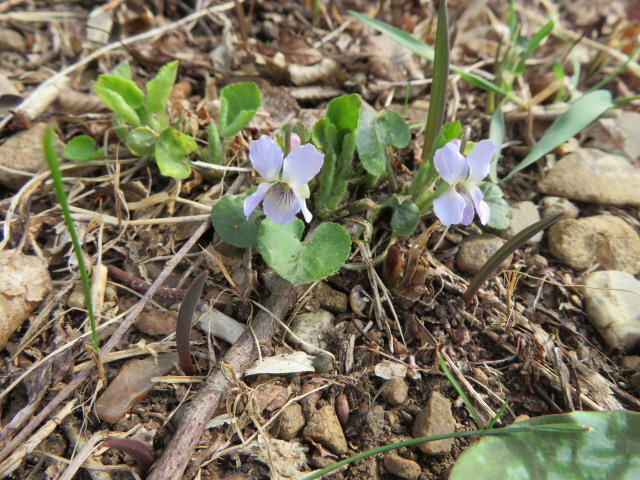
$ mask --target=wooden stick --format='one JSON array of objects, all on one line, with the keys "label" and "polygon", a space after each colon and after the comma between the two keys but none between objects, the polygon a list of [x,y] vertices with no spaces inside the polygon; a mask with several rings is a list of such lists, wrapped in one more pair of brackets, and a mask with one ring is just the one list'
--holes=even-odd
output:
[{"label": "wooden stick", "polygon": [[[239,378],[246,369],[259,355],[255,340],[256,337],[261,346],[268,344],[277,331],[278,325],[270,313],[262,310],[254,319],[252,328],[248,328],[238,340],[227,352],[219,364],[207,378],[201,389],[193,400],[169,445],[161,457],[156,461],[147,480],[168,480],[182,478],[193,451],[203,432],[206,424],[218,408],[229,389],[230,382],[222,367],[226,369],[232,368]],[[296,300],[303,286],[294,286],[279,278],[275,283],[272,294],[266,303],[265,308],[278,318],[284,317]]]}]

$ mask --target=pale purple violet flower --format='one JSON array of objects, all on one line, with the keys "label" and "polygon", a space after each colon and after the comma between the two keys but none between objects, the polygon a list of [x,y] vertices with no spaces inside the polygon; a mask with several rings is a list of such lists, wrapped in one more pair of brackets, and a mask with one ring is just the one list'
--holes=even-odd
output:
[{"label": "pale purple violet flower", "polygon": [[324,155],[318,152],[312,143],[300,145],[300,138],[295,134],[291,134],[291,152],[283,159],[284,155],[280,146],[268,136],[264,135],[250,143],[249,158],[254,168],[268,182],[260,183],[256,191],[244,200],[244,212],[248,219],[252,211],[262,202],[264,212],[270,220],[284,225],[292,222],[296,214],[301,211],[306,222],[311,222],[312,215],[308,209],[305,200],[310,194],[307,183],[320,171],[324,161]]},{"label": "pale purple violet flower", "polygon": [[449,187],[443,194],[433,201],[434,213],[445,226],[457,224],[468,225],[472,223],[475,211],[483,225],[489,221],[490,211],[488,204],[483,200],[483,194],[477,186],[489,173],[491,160],[497,148],[493,141],[488,139],[477,142],[466,159],[459,151],[460,143],[457,139],[449,142],[442,148],[436,151],[434,159],[435,168]]}]

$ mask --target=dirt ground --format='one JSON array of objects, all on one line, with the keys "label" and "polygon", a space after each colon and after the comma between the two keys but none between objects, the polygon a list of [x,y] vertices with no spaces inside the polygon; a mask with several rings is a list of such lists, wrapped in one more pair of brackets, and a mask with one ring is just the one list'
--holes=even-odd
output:
[{"label": "dirt ground", "polygon": [[[550,254],[547,237],[517,250],[508,268],[489,279],[469,308],[461,298],[471,278],[455,261],[462,242],[482,230],[480,225],[429,230],[436,217],[424,216],[414,236],[398,241],[406,265],[401,286],[387,291],[374,279],[382,270],[357,266],[384,250],[389,238],[389,216],[378,216],[369,243],[354,248],[347,266],[318,286],[282,287],[254,249],[242,250],[223,243],[209,223],[210,207],[223,194],[243,192],[255,183],[251,174],[230,172],[215,176],[196,171],[183,182],[161,176],[153,163],[131,157],[112,131],[112,116],[91,90],[98,76],[128,59],[135,79],[141,85],[172,59],[180,60],[178,79],[171,98],[171,113],[201,140],[219,109],[218,92],[225,84],[254,80],[262,91],[263,105],[248,127],[232,139],[229,165],[247,168],[249,142],[263,134],[272,135],[295,117],[310,128],[332,98],[344,93],[359,93],[364,104],[379,112],[388,107],[403,115],[410,125],[424,123],[429,103],[431,65],[350,17],[347,10],[363,12],[434,44],[437,4],[415,0],[321,2],[316,16],[309,1],[249,1],[217,4],[175,0],[90,2],[0,0],[0,141],[6,146],[13,136],[32,131],[24,142],[2,151],[2,177],[18,176],[0,187],[3,236],[0,253],[9,253],[18,271],[25,256],[40,259],[28,282],[31,293],[21,322],[8,332],[0,366],[0,459],[13,453],[16,462],[7,479],[146,478],[146,472],[128,455],[100,444],[106,437],[125,436],[143,441],[164,463],[189,458],[185,475],[152,478],[298,478],[347,456],[413,436],[414,421],[437,391],[454,417],[453,430],[475,430],[473,417],[437,364],[441,355],[485,422],[508,404],[497,426],[509,425],[519,417],[587,410],[640,409],[640,362],[633,349],[609,347],[588,320],[577,284],[581,274]],[[583,92],[600,83],[616,98],[638,94],[639,71],[624,67],[612,50],[632,55],[640,30],[640,10],[634,1],[522,1],[515,8],[524,33],[536,32],[547,18],[557,18],[560,26],[533,55],[515,89],[537,99],[527,109],[513,104],[506,113],[506,134],[497,175],[506,176],[556,117],[552,101],[560,85],[537,97],[556,80],[551,70],[555,61],[570,69],[580,64],[575,90]],[[185,289],[203,268],[211,270],[202,298],[240,323],[256,322],[261,305],[271,305],[284,323],[295,325],[296,317],[330,311],[331,324],[313,364],[316,372],[243,375],[242,363],[224,363],[230,344],[194,328],[191,337],[197,373],[189,378],[174,368],[156,372],[154,387],[110,421],[96,416],[96,401],[127,363],[175,351],[175,317]],[[44,168],[39,140],[45,124],[54,123],[61,143],[83,133],[108,146],[105,157],[80,166],[63,163],[65,186],[94,280],[105,269],[98,306],[101,346],[109,345],[99,371],[94,368],[85,302],[60,209]],[[504,35],[507,2],[454,0],[448,3],[452,29],[451,63],[491,74]],[[487,94],[452,74],[445,118],[471,126],[474,141],[488,136]],[[563,153],[598,142],[597,133],[582,134],[501,185],[510,202],[542,202],[537,182]],[[413,446],[394,452],[420,466],[420,480],[446,478],[459,455],[474,440],[458,439],[441,454],[428,454]],[[309,434],[310,417],[327,405],[336,411],[348,448],[340,452]],[[420,160],[424,128],[417,126],[408,147],[394,152],[399,185],[407,185]],[[380,454],[354,463],[331,477],[349,479],[395,479]],[[580,217],[612,213],[640,234],[639,208],[575,201]],[[132,367],[128,385],[102,411],[116,412],[148,378],[152,363]],[[302,349],[278,327],[278,333],[264,341],[262,355],[286,354]],[[225,384],[219,403],[193,404],[200,389],[216,389],[204,380],[218,372]],[[288,439],[279,417],[288,399],[302,406],[298,429]],[[164,455],[177,434],[196,449]],[[140,300],[159,277],[163,286],[148,304]],[[358,193],[375,199],[389,189],[385,181],[372,190]],[[189,409],[219,423],[184,425],[194,419]],[[34,90],[54,77],[54,94]],[[618,110],[639,112],[640,102],[620,104]]]}]

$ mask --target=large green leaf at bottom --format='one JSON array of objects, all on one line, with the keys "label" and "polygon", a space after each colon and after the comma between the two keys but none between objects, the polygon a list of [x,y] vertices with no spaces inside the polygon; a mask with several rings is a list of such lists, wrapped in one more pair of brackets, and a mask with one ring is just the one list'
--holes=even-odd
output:
[{"label": "large green leaf at bottom", "polygon": [[291,223],[284,226],[266,219],[262,221],[258,236],[258,243],[261,255],[270,267],[274,269],[281,277],[294,284],[306,283],[323,279],[336,272],[343,266],[351,250],[351,241],[347,232],[341,225],[333,223],[323,223],[318,226],[310,243],[300,241],[304,227],[303,222],[297,218]]},{"label": "large green leaf at bottom", "polygon": [[515,480],[559,479],[574,480],[631,480],[640,479],[640,414],[626,411],[610,411],[606,412],[575,412],[568,414],[543,416],[518,423],[519,426],[564,423],[574,423],[590,427],[589,431],[583,434],[537,431],[485,437],[475,443],[460,456],[449,476],[449,480],[492,480],[496,479]]},{"label": "large green leaf at bottom", "polygon": [[260,222],[258,218],[261,214],[260,209],[255,209],[247,219],[243,208],[245,197],[236,197],[228,195],[221,198],[212,208],[212,223],[216,231],[222,240],[230,244],[240,248],[251,247],[257,244],[257,238]]}]

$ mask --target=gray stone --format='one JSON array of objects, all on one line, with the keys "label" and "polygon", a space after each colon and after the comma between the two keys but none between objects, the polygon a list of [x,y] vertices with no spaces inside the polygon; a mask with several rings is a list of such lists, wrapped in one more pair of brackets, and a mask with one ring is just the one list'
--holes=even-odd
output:
[{"label": "gray stone", "polygon": [[285,408],[280,415],[272,431],[272,433],[282,440],[289,441],[296,437],[296,436],[305,424],[305,419],[301,405],[297,403],[293,403]]},{"label": "gray stone", "polygon": [[[510,205],[510,209],[511,217],[509,221],[509,226],[507,229],[498,231],[497,234],[501,237],[507,240],[511,239],[522,230],[540,220],[540,214],[535,204],[529,201],[525,201],[521,202],[516,202]],[[531,245],[539,243],[543,237],[543,232],[540,232],[525,243]]]},{"label": "gray stone", "polygon": [[564,211],[567,212],[567,218],[577,218],[579,214],[579,209],[569,200],[561,197],[553,196],[546,196],[538,203],[541,210],[541,217],[545,218]]},{"label": "gray stone", "polygon": [[[9,189],[16,190],[20,189],[27,181],[31,179],[32,175],[23,175],[17,172],[24,172],[27,174],[32,174],[47,168],[44,154],[43,143],[44,132],[48,125],[44,123],[40,123],[27,130],[19,132],[8,138],[6,142],[0,146],[0,165],[14,170],[16,173],[4,170],[0,170],[0,183]],[[62,151],[63,145],[56,135],[56,150]]]},{"label": "gray stone", "polygon": [[392,474],[403,479],[410,480],[418,480],[421,473],[421,467],[414,461],[407,459],[395,454],[385,454],[384,459],[384,466],[387,471]]},{"label": "gray stone", "polygon": [[620,218],[608,215],[599,215],[580,219],[562,219],[548,230],[549,250],[553,256],[576,271],[584,270],[596,264],[600,264],[604,268],[610,270],[621,270],[636,274],[640,271],[640,238],[633,228]]},{"label": "gray stone", "polygon": [[[323,309],[317,310],[319,311],[301,314],[294,318],[291,330],[298,338],[309,344],[322,349],[326,348],[327,344],[325,338],[328,331],[333,327],[334,319],[334,315]],[[298,346],[310,354],[316,354],[317,350],[309,347],[292,336],[288,334],[287,338],[294,346]]]},{"label": "gray stone", "polygon": [[388,404],[392,406],[397,406],[403,404],[406,400],[408,396],[408,386],[402,378],[395,377],[386,381],[382,388],[381,394]]},{"label": "gray stone", "polygon": [[[493,254],[504,245],[505,240],[493,235],[486,234],[475,236],[461,244],[455,259],[456,264],[459,269],[467,273],[473,274],[477,273]],[[504,268],[508,268],[514,255],[512,255],[500,265]]]},{"label": "gray stone", "polygon": [[640,206],[640,168],[635,167],[623,157],[613,155],[594,149],[580,149],[563,157],[538,184],[538,190],[546,194],[560,196],[575,200],[601,204]]},{"label": "gray stone", "polygon": [[578,287],[585,300],[585,309],[590,322],[595,326],[608,344],[613,347],[631,348],[640,343],[640,282],[627,272],[617,271],[598,271],[587,275],[581,280],[582,286]]},{"label": "gray stone", "polygon": [[[413,437],[416,438],[438,434],[450,433],[455,431],[456,422],[452,414],[451,401],[437,391],[433,391],[429,399],[425,408],[419,412],[415,419],[413,429]],[[422,443],[417,446],[425,453],[433,455],[441,455],[448,454],[452,447],[454,438],[440,440]]]},{"label": "gray stone", "polygon": [[330,405],[326,405],[315,412],[304,429],[304,435],[310,437],[311,439],[327,448],[336,454],[340,454],[347,453],[348,447],[345,436],[336,414],[334,407]]},{"label": "gray stone", "polygon": [[587,146],[618,155],[624,156],[633,161],[640,156],[640,136],[638,136],[637,127],[640,123],[640,112],[614,110],[610,112],[615,115],[609,118],[600,118],[583,131],[582,137],[593,139]]}]

